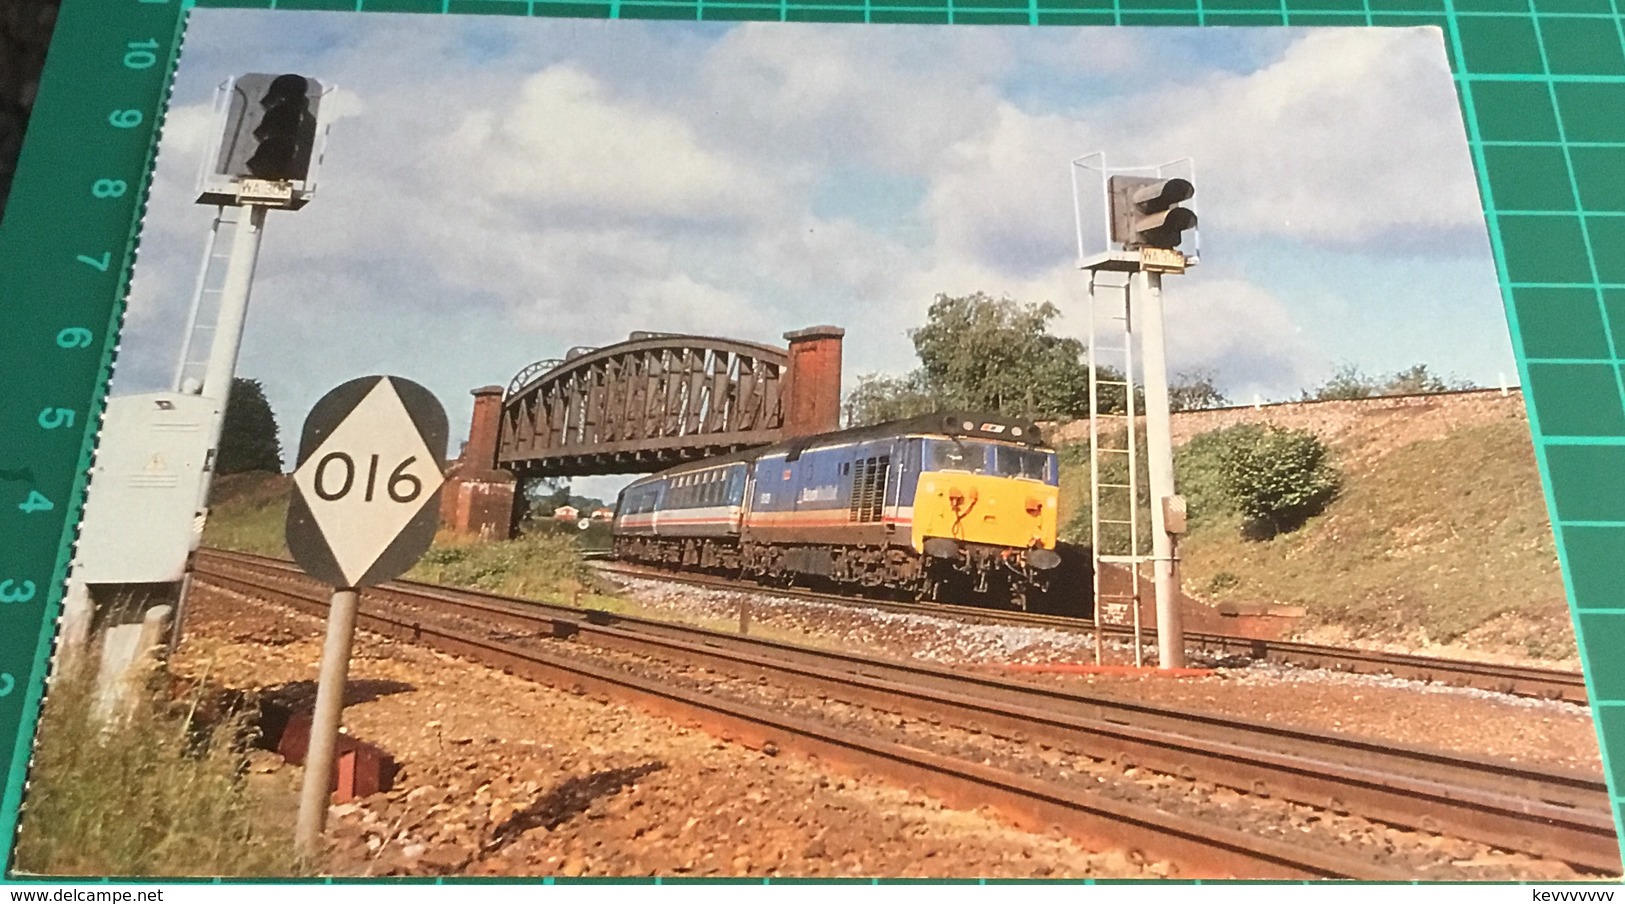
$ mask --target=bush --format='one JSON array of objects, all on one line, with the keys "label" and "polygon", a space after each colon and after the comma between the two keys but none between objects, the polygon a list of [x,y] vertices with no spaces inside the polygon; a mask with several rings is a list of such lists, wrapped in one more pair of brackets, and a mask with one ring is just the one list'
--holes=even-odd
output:
[{"label": "bush", "polygon": [[1252,444],[1254,427],[1243,425],[1199,434],[1175,450],[1176,488],[1187,500],[1187,519],[1193,526],[1226,516],[1238,515],[1240,511],[1225,484],[1225,461],[1228,453],[1233,446]]},{"label": "bush", "polygon": [[[1186,498],[1188,522],[1193,527],[1227,518],[1240,518],[1245,537],[1264,539],[1299,528],[1307,518],[1319,513],[1334,496],[1339,483],[1337,474],[1328,462],[1326,447],[1311,433],[1253,424],[1244,424],[1200,434],[1174,451],[1176,489]],[[1090,537],[1087,443],[1078,443],[1061,449],[1062,474],[1079,473],[1076,512],[1062,528],[1061,538],[1087,545]],[[1141,549],[1151,549],[1148,459],[1143,432],[1138,438],[1138,495]],[[1107,454],[1100,460],[1102,483],[1127,483],[1127,457]],[[1121,554],[1129,551],[1126,527],[1102,525],[1102,553]],[[1125,521],[1128,516],[1121,491],[1110,491],[1113,505],[1104,516]],[[1123,448],[1124,435],[1101,435],[1102,447]]]},{"label": "bush", "polygon": [[[1059,452],[1061,473],[1078,475],[1078,500],[1076,512],[1060,527],[1059,538],[1087,548],[1091,541],[1091,501],[1089,495],[1089,462],[1088,445],[1087,441],[1063,447]],[[1149,478],[1147,470],[1148,456],[1144,434],[1140,431],[1136,444],[1138,469],[1136,501],[1139,517],[1139,548],[1145,553],[1151,549],[1151,535]],[[1101,524],[1100,553],[1107,555],[1127,555],[1131,549],[1128,526],[1120,524]],[[1127,455],[1106,453],[1100,457],[1100,479],[1103,484],[1128,484],[1128,459]],[[1125,522],[1131,516],[1125,490],[1102,488],[1102,518]],[[1126,435],[1123,430],[1111,431],[1103,430],[1099,438],[1102,449],[1125,449]]]},{"label": "bush", "polygon": [[1311,516],[1320,513],[1335,495],[1339,484],[1338,476],[1327,460],[1327,448],[1311,432],[1253,425],[1233,428],[1220,458],[1224,491],[1245,520],[1244,531],[1251,537],[1263,539],[1298,528]]}]

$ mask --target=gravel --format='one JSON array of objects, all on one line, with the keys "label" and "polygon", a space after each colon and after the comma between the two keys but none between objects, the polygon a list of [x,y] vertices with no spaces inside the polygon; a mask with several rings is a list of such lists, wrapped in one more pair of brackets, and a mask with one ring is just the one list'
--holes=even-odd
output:
[{"label": "gravel", "polygon": [[[988,813],[955,811],[928,797],[861,776],[844,776],[810,762],[753,751],[614,703],[549,688],[442,655],[361,632],[358,636],[344,723],[349,733],[387,749],[403,765],[395,789],[332,810],[330,871],[339,875],[841,876],[1143,878],[1168,876],[1171,867],[1120,852],[1091,853],[1059,835],[1018,832]],[[191,600],[184,641],[171,664],[178,673],[230,688],[272,693],[315,677],[323,625],[315,618],[256,603],[211,588]],[[299,769],[259,756],[257,785],[296,788]]]},{"label": "gravel", "polygon": [[[1170,677],[1151,672],[1123,675],[1015,674],[1021,680],[1108,696],[1224,714],[1478,756],[1600,774],[1601,759],[1590,709],[1579,705],[1382,676],[1254,663],[1218,669],[1206,677]],[[901,614],[866,607],[805,600],[762,591],[716,590],[616,574],[605,576],[656,616],[700,622],[737,621],[742,604],[751,607],[751,634],[821,647],[834,647],[996,673],[1011,665],[1093,663],[1093,637],[1086,631],[976,624],[944,616]],[[1115,662],[1131,661],[1126,647],[1106,645]]]},{"label": "gravel", "polygon": [[1423,833],[1399,830],[1363,819],[1273,799],[1241,794],[1206,782],[1182,779],[973,730],[967,731],[863,705],[829,699],[817,693],[754,678],[729,675],[711,668],[548,639],[539,643],[548,653],[609,666],[643,677],[814,722],[840,726],[880,740],[931,751],[1076,788],[1081,786],[1113,799],[1191,818],[1205,825],[1218,826],[1397,867],[1423,880],[1570,880],[1581,877],[1564,864],[1499,851],[1480,844]]}]

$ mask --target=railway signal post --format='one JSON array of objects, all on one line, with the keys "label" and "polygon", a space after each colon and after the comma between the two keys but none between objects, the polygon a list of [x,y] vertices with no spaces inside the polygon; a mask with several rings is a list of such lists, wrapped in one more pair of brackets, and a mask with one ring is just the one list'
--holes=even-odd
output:
[{"label": "railway signal post", "polygon": [[[1097,624],[1102,622],[1101,561],[1115,561],[1128,566],[1135,631],[1135,664],[1139,664],[1139,567],[1146,560],[1152,565],[1160,669],[1182,668],[1185,664],[1184,636],[1179,601],[1177,537],[1185,531],[1185,506],[1174,481],[1162,289],[1163,274],[1181,274],[1198,259],[1179,250],[1187,232],[1197,227],[1197,214],[1183,204],[1196,194],[1191,180],[1167,175],[1171,169],[1189,169],[1187,161],[1158,168],[1149,176],[1107,170],[1102,153],[1073,161],[1075,210],[1077,214],[1080,268],[1090,272],[1091,490]],[[1103,451],[1126,453],[1129,477],[1125,486],[1102,482],[1099,458],[1100,382],[1097,352],[1094,304],[1098,277],[1107,271],[1125,274],[1122,314],[1124,368],[1123,381],[1127,447]],[[1135,438],[1135,380],[1134,349],[1138,344],[1150,503],[1151,551],[1143,556],[1138,543],[1138,468]],[[1127,529],[1128,555],[1102,556],[1102,520]],[[1127,491],[1128,518],[1102,519],[1102,487]],[[1091,233],[1101,222],[1086,223],[1086,200],[1098,205],[1105,230]],[[1096,190],[1079,185],[1079,172],[1095,174],[1101,181]],[[1108,249],[1088,255],[1089,245]]]},{"label": "railway signal post", "polygon": [[[267,211],[300,209],[312,199],[326,128],[320,101],[331,89],[306,76],[287,74],[244,74],[220,86],[217,107],[221,127],[199,175],[197,203],[217,206],[184,334],[185,340],[170,390],[109,397],[93,473],[94,490],[87,496],[78,544],[65,598],[60,652],[63,662],[100,658],[101,683],[110,684],[133,666],[144,615],[158,605],[173,606],[169,646],[178,642],[191,580],[192,561],[198,549]],[[93,621],[108,623],[100,657],[88,653]],[[115,125],[135,125],[137,110],[116,112]],[[66,425],[72,412],[58,408]]]},{"label": "railway signal post", "polygon": [[432,541],[438,523],[448,426],[443,406],[425,387],[399,377],[372,376],[349,381],[330,391],[314,406],[303,426],[286,527],[287,545],[296,562],[311,576],[334,586],[302,785],[295,841],[300,854],[308,858],[318,852],[324,827],[358,603],[358,588],[391,580],[415,564]]}]

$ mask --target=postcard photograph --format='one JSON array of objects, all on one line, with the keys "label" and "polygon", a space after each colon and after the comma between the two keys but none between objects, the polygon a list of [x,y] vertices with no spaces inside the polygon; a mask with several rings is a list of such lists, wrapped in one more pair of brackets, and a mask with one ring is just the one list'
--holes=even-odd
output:
[{"label": "postcard photograph", "polygon": [[200,9],[191,11],[163,128],[18,833],[17,872],[72,876],[1192,878],[1573,881],[1619,877],[1616,831],[1474,169],[1439,28],[1056,28],[612,21]]}]

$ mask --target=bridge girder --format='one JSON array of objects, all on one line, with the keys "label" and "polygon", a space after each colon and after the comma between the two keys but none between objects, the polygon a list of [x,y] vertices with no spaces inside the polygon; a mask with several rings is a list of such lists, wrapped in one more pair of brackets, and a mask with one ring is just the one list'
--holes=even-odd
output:
[{"label": "bridge girder", "polygon": [[504,397],[496,464],[522,477],[578,476],[643,472],[777,441],[783,436],[789,357],[787,349],[717,337],[664,334],[635,334],[631,340],[522,370]]}]

